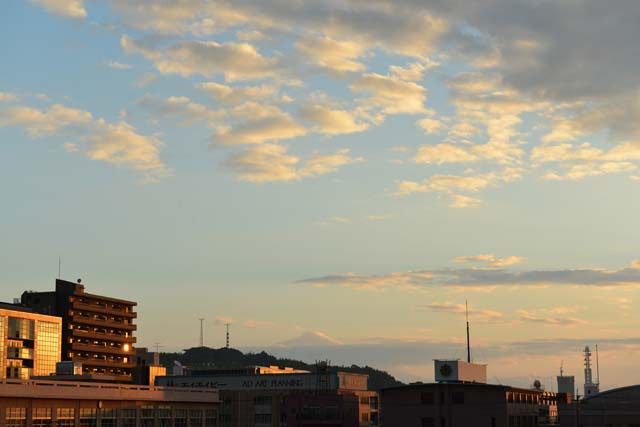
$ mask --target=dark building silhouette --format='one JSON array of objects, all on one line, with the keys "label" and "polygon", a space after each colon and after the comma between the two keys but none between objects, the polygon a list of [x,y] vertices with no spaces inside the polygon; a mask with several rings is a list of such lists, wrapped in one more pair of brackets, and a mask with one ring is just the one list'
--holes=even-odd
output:
[{"label": "dark building silhouette", "polygon": [[31,308],[34,312],[62,317],[62,360],[82,363],[83,374],[101,377],[120,382],[131,382],[136,363],[133,345],[136,341],[133,335],[136,329],[134,320],[137,316],[134,308],[138,303],[125,300],[86,293],[83,284],[57,279],[54,292],[23,292],[21,299],[22,305]]}]

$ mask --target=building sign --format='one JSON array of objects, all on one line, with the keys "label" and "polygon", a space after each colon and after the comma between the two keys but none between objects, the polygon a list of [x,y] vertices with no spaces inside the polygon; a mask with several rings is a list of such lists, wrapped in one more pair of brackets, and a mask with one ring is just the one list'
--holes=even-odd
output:
[{"label": "building sign", "polygon": [[[223,390],[315,390],[319,385],[318,376],[314,374],[266,374],[264,375],[243,375],[199,376],[175,376],[157,377],[155,382],[156,386],[182,387],[189,388],[207,388]],[[332,374],[327,377],[329,389],[338,389],[338,380],[337,375]]]}]

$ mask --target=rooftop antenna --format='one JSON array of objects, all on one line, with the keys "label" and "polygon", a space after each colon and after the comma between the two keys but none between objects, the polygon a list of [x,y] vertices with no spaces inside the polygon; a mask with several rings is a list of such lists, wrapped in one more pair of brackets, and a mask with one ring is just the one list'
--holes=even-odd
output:
[{"label": "rooftop antenna", "polygon": [[467,343],[467,363],[471,363],[470,341],[470,330],[469,326],[468,307],[468,300],[465,301],[466,311],[466,323]]},{"label": "rooftop antenna", "polygon": [[159,342],[155,342],[154,344],[155,350],[156,348],[156,353],[159,353],[159,349],[165,346],[160,345],[160,343]]},{"label": "rooftop antenna", "polygon": [[59,256],[58,271],[58,279],[62,278],[61,277],[61,256]]},{"label": "rooftop antenna", "polygon": [[560,371],[560,375],[562,378],[563,374],[563,360],[561,362]]},{"label": "rooftop antenna", "polygon": [[225,324],[226,328],[226,348],[229,349],[230,347],[230,336],[229,331],[230,323],[227,323]]},{"label": "rooftop antenna", "polygon": [[199,318],[200,324],[200,347],[204,347],[204,320],[206,319],[202,318]]}]

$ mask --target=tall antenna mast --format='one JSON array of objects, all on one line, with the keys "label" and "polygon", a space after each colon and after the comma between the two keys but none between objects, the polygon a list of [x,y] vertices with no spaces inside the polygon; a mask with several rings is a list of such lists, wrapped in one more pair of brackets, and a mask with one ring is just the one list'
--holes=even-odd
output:
[{"label": "tall antenna mast", "polygon": [[465,301],[466,311],[466,322],[467,342],[467,363],[471,363],[470,341],[470,329],[469,325],[468,306],[468,300]]},{"label": "tall antenna mast", "polygon": [[58,271],[58,279],[62,278],[61,277],[61,256],[59,256]]},{"label": "tall antenna mast", "polygon": [[204,347],[204,319],[205,321],[204,317],[199,319],[200,323],[200,343],[199,341],[200,347]]},{"label": "tall antenna mast", "polygon": [[230,348],[230,336],[229,331],[230,323],[227,323],[225,324],[226,328],[226,347],[227,349]]},{"label": "tall antenna mast", "polygon": [[563,360],[561,362],[560,371],[560,375],[562,378],[563,374]]},{"label": "tall antenna mast", "polygon": [[596,344],[596,383],[598,386],[599,389],[600,380],[599,377],[599,359],[598,348],[598,344]]}]

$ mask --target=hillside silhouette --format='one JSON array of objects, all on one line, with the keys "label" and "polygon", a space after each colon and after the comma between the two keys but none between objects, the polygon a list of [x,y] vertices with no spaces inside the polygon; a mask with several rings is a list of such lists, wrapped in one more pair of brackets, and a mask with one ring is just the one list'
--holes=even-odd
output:
[{"label": "hillside silhouette", "polygon": [[[221,348],[217,349],[206,347],[197,347],[188,349],[181,353],[160,353],[160,362],[170,371],[175,361],[189,367],[229,369],[240,368],[257,365],[262,366],[284,366],[302,370],[315,371],[315,364],[309,364],[299,360],[284,358],[278,358],[263,351],[259,353],[245,353],[232,348]],[[369,375],[369,389],[378,390],[382,388],[403,385],[395,377],[384,371],[367,366],[362,367],[355,365],[349,366],[331,366],[330,371],[335,372],[339,371],[363,374]]]}]

